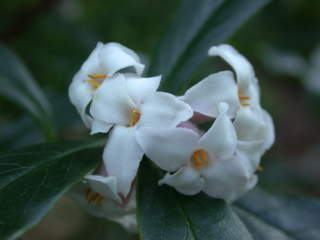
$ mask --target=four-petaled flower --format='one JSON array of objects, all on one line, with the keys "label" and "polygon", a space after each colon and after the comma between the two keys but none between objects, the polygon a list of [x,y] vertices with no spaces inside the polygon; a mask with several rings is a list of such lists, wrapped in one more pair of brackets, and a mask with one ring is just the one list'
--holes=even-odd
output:
[{"label": "four-petaled flower", "polygon": [[161,127],[175,128],[180,122],[188,120],[193,114],[192,109],[185,103],[168,93],[156,91],[160,82],[160,77],[144,78],[129,74],[122,74],[118,73],[107,81],[103,82],[93,97],[90,112],[91,116],[99,122],[99,127],[95,126],[95,132],[105,132],[112,127],[112,131],[109,136],[103,155],[104,164],[109,175],[117,177],[118,181],[118,190],[125,196],[128,194],[131,184],[136,175],[138,167],[144,153],[141,147],[136,140],[136,134],[140,131],[141,127],[149,127],[157,129]]},{"label": "four-petaled flower", "polygon": [[155,162],[161,168],[170,172],[175,172],[172,174],[169,173],[158,183],[171,185],[181,193],[191,195],[198,193],[202,190],[211,196],[228,200],[232,200],[236,198],[241,194],[255,185],[256,181],[256,177],[251,174],[252,170],[250,165],[247,159],[236,152],[237,142],[236,132],[232,123],[227,114],[228,106],[225,102],[218,105],[218,116],[212,126],[204,135],[200,136],[192,130],[184,128],[177,128],[173,129],[165,128],[161,129],[143,128],[140,130],[139,142],[149,158]]},{"label": "four-petaled flower", "polygon": [[131,67],[135,70],[136,74],[140,76],[144,69],[144,65],[140,61],[139,57],[133,51],[118,43],[111,43],[103,44],[99,42],[96,47],[85,62],[84,62],[79,71],[75,75],[69,88],[69,97],[71,101],[75,106],[87,127],[91,128],[93,119],[86,114],[86,109],[92,98],[96,89],[98,89],[102,82],[112,76],[119,71]]},{"label": "four-petaled flower", "polygon": [[274,129],[272,120],[270,116],[260,105],[260,96],[258,82],[253,69],[251,65],[246,58],[239,54],[235,49],[228,45],[222,45],[218,46],[214,46],[209,49],[209,55],[222,57],[235,70],[236,80],[231,71],[224,71],[210,75],[186,91],[185,95],[180,98],[191,106],[196,113],[213,118],[217,116],[219,103],[224,102],[229,104],[229,109],[227,113],[229,117],[234,119],[234,126],[236,130],[238,142],[238,150],[250,158],[253,168],[256,169],[259,165],[261,157],[266,150],[270,148],[274,141]]}]

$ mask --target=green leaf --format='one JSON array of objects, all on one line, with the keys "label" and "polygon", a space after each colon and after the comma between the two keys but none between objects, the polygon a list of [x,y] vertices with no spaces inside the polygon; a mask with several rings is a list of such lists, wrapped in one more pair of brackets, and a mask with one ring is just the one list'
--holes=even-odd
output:
[{"label": "green leaf", "polygon": [[58,199],[75,184],[90,170],[101,160],[101,153],[97,148],[102,146],[101,140],[82,142],[65,142],[41,144],[12,151],[0,153],[0,239],[14,239],[39,222]]},{"label": "green leaf", "polygon": [[161,43],[158,51],[150,66],[149,75],[155,75],[160,74],[163,76],[162,87],[164,90],[177,92],[181,87],[182,84],[190,78],[190,76],[196,69],[207,57],[207,52],[210,46],[222,43],[228,38],[251,16],[259,9],[265,5],[270,0],[196,0],[182,0],[181,6],[177,13],[175,18],[166,35]]},{"label": "green leaf", "polygon": [[210,198],[204,194],[200,194],[195,196],[186,196],[178,194],[175,190],[167,186],[158,187],[159,174],[156,169],[152,167],[150,161],[144,160],[140,169],[138,182],[137,199],[138,208],[137,212],[141,239],[150,240],[159,240],[157,239],[173,240],[177,239],[218,240],[248,240],[252,239],[249,232],[230,206],[221,200]]},{"label": "green leaf", "polygon": [[44,133],[48,140],[54,139],[54,131],[51,108],[45,96],[33,78],[19,58],[12,53],[9,49],[1,45],[0,46],[0,84],[1,82],[0,94],[15,103],[30,114],[41,127],[43,129]]},{"label": "green leaf", "polygon": [[260,240],[267,240],[271,239],[284,240],[318,240],[320,236],[320,200],[296,195],[274,195],[260,189],[255,189],[240,200],[235,205],[236,209],[255,239]]}]

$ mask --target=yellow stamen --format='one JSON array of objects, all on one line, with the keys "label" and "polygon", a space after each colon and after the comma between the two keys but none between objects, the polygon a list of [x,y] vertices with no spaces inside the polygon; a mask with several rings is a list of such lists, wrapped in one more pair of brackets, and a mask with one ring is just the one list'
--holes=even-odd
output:
[{"label": "yellow stamen", "polygon": [[131,119],[129,125],[129,127],[135,126],[138,121],[140,120],[141,114],[138,110],[134,109],[131,111]]},{"label": "yellow stamen", "polygon": [[239,95],[240,102],[241,101],[246,100],[250,100],[250,97],[249,96]]},{"label": "yellow stamen", "polygon": [[192,163],[194,167],[199,168],[205,166],[207,166],[209,164],[208,159],[208,154],[203,149],[199,149],[195,151],[194,151],[191,158]]},{"label": "yellow stamen", "polygon": [[92,79],[102,79],[107,78],[107,75],[103,74],[89,74],[88,77],[90,77]]},{"label": "yellow stamen", "polygon": [[93,195],[92,193],[92,197],[89,199],[89,203],[94,202],[97,200],[100,195],[99,193],[94,193]]},{"label": "yellow stamen", "polygon": [[85,191],[85,195],[88,203],[90,204],[93,203],[100,204],[102,200],[106,199],[106,198],[98,193],[94,192],[89,188],[88,187]]},{"label": "yellow stamen", "polygon": [[251,105],[249,103],[245,103],[242,101],[246,101],[251,99],[251,97],[244,94],[245,93],[241,90],[238,90],[238,95],[240,102],[240,103],[243,107],[247,107]]},{"label": "yellow stamen", "polygon": [[97,200],[97,204],[99,204],[103,201],[101,200],[107,199],[101,195],[100,195]]},{"label": "yellow stamen", "polygon": [[89,197],[91,193],[92,192],[90,188],[87,188],[85,192],[86,199],[89,199]]},{"label": "yellow stamen", "polygon": [[264,168],[260,166],[259,165],[256,169],[256,171],[260,172],[264,171]]},{"label": "yellow stamen", "polygon": [[240,104],[244,107],[247,107],[251,105],[247,103],[242,103]]},{"label": "yellow stamen", "polygon": [[87,81],[89,82],[88,83],[95,89],[99,88],[101,84],[101,82],[91,79]]}]

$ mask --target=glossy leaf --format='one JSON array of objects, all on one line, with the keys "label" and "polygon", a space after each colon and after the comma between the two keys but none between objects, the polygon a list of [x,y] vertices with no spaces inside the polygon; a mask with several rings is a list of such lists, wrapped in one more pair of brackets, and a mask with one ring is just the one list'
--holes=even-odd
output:
[{"label": "glossy leaf", "polygon": [[71,187],[76,183],[101,160],[101,151],[97,148],[102,146],[101,140],[97,141],[75,142],[66,142],[43,144],[36,145],[17,150],[0,153],[0,239],[14,239],[41,220],[56,201]]},{"label": "glossy leaf", "polygon": [[320,200],[318,199],[308,198],[304,196],[290,195],[274,195],[260,189],[256,189],[245,196],[235,204],[237,211],[252,234],[254,239],[261,240],[277,239],[278,240],[317,240],[320,236]]},{"label": "glossy leaf", "polygon": [[54,130],[53,125],[51,108],[45,96],[33,78],[19,58],[12,53],[9,49],[1,45],[0,46],[0,84],[1,82],[0,94],[16,104],[29,113],[42,128],[46,137],[50,140],[54,138]]},{"label": "glossy leaf", "polygon": [[138,219],[141,239],[150,240],[166,239],[167,240],[183,239],[212,240],[231,240],[235,239],[240,240],[251,240],[251,236],[239,218],[228,204],[221,200],[210,198],[204,194],[200,194],[195,196],[186,196],[178,194],[175,190],[167,186],[158,187],[158,183],[159,175],[156,169],[152,167],[149,161],[144,161],[140,170],[139,176],[137,197],[138,203]]},{"label": "glossy leaf", "polygon": [[163,40],[156,55],[151,64],[149,75],[154,75],[161,74],[164,78],[162,82],[162,89],[177,92],[181,87],[182,84],[190,78],[190,76],[196,69],[207,57],[207,52],[210,46],[222,43],[226,40],[251,16],[259,9],[265,5],[270,0],[196,0],[182,0],[181,6],[177,13],[173,22]]}]

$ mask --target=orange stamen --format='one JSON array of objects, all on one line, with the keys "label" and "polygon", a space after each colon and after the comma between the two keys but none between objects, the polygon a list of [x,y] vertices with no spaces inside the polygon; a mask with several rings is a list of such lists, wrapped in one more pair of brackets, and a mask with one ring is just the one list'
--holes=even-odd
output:
[{"label": "orange stamen", "polygon": [[194,167],[199,168],[205,166],[207,166],[209,164],[208,159],[208,154],[202,149],[197,149],[199,150],[194,151],[191,157],[191,160]]},{"label": "orange stamen", "polygon": [[101,84],[101,82],[91,79],[87,81],[91,86],[95,89],[99,88]]},{"label": "orange stamen", "polygon": [[129,125],[129,127],[135,126],[138,121],[140,120],[141,114],[138,110],[134,109],[131,111],[131,119]]},{"label": "orange stamen", "polygon": [[94,193],[91,198],[90,197],[89,203],[94,202],[97,200],[100,195],[99,193]]},{"label": "orange stamen", "polygon": [[85,192],[86,199],[88,200],[91,193],[92,192],[90,188],[87,188]]},{"label": "orange stamen", "polygon": [[256,169],[256,171],[260,172],[264,171],[264,168],[260,166],[259,165]]},{"label": "orange stamen", "polygon": [[248,96],[239,95],[240,102],[241,101],[246,100],[250,100],[250,97]]},{"label": "orange stamen", "polygon": [[102,79],[107,78],[107,75],[103,74],[89,74],[88,77],[90,77],[92,79]]},{"label": "orange stamen", "polygon": [[87,201],[89,204],[92,203],[100,204],[102,200],[106,199],[105,197],[98,193],[94,192],[89,188],[88,188],[85,190],[85,194]]}]

